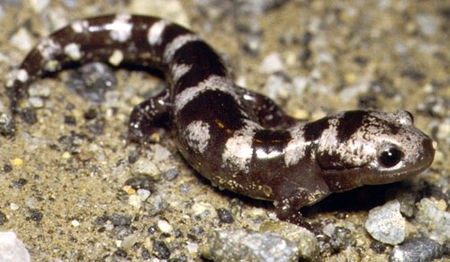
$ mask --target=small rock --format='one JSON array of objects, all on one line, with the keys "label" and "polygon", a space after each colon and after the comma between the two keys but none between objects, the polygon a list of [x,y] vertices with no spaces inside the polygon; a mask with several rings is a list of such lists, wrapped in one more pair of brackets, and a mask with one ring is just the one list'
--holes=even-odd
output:
[{"label": "small rock", "polygon": [[169,259],[171,253],[165,242],[157,240],[154,240],[153,244],[153,248],[152,252],[157,258],[162,259]]},{"label": "small rock", "polygon": [[114,226],[127,226],[131,225],[131,217],[118,214],[112,214],[109,218],[109,219]]},{"label": "small rock", "polygon": [[141,199],[138,195],[134,194],[132,195],[130,195],[128,199],[128,204],[138,209],[139,208],[140,208],[142,204],[142,200]]},{"label": "small rock", "polygon": [[17,261],[30,262],[30,256],[25,246],[20,239],[18,239],[16,233],[9,231],[4,232],[0,232],[0,261],[5,262],[13,262]]},{"label": "small rock", "polygon": [[46,98],[50,97],[52,91],[51,91],[50,87],[46,85],[32,84],[30,87],[28,92],[30,97],[37,97]]},{"label": "small rock", "polygon": [[163,233],[167,233],[168,234],[172,233],[173,229],[173,227],[165,220],[158,220],[157,225],[158,229]]},{"label": "small rock", "polygon": [[144,175],[148,176],[154,181],[155,181],[159,180],[160,176],[160,172],[157,166],[152,162],[146,159],[141,158],[135,162],[133,166],[133,173],[137,175]]},{"label": "small rock", "polygon": [[68,79],[67,84],[71,89],[76,91],[80,95],[84,98],[92,102],[97,103],[102,102],[105,98],[105,93],[110,90],[116,85],[117,81],[114,74],[113,70],[108,66],[104,64],[100,63],[90,63],[80,67],[78,70],[71,73]]},{"label": "small rock", "polygon": [[132,248],[139,240],[140,239],[140,235],[138,234],[131,234],[127,236],[122,240],[121,247],[126,250],[128,250]]},{"label": "small rock", "polygon": [[179,174],[179,170],[175,167],[173,168],[171,168],[166,171],[162,173],[163,178],[169,181],[170,181],[176,178]]},{"label": "small rock", "polygon": [[444,252],[444,248],[440,244],[433,240],[428,238],[422,237],[408,240],[401,245],[395,247],[389,257],[389,262],[422,262],[431,261],[434,259],[442,257]]},{"label": "small rock", "polygon": [[416,22],[418,25],[421,32],[427,36],[431,36],[431,35],[435,34],[436,30],[437,32],[439,28],[439,23],[436,19],[436,18],[430,15],[420,14],[419,13],[416,17]]},{"label": "small rock", "polygon": [[269,221],[264,223],[260,226],[259,231],[262,231],[277,234],[290,241],[291,241],[297,245],[299,257],[307,261],[312,261],[316,260],[319,254],[319,244],[314,234],[305,228],[295,225],[291,223],[280,221]]},{"label": "small rock", "polygon": [[6,216],[3,212],[0,211],[0,226],[5,224],[8,220]]},{"label": "small rock", "polygon": [[150,216],[154,216],[156,215],[168,207],[168,205],[167,201],[160,196],[158,195],[157,195],[148,199],[145,203],[145,208]]},{"label": "small rock", "polygon": [[40,210],[34,209],[30,209],[30,215],[31,216],[27,217],[33,221],[37,222],[41,222],[43,218],[44,215],[43,214]]},{"label": "small rock", "polygon": [[31,34],[24,28],[22,26],[10,39],[10,45],[16,47],[21,50],[24,51],[28,51],[33,47],[33,43]]},{"label": "small rock", "polygon": [[334,230],[330,236],[330,244],[333,249],[334,250],[339,251],[344,250],[348,247],[354,246],[356,245],[356,241],[354,237],[352,236],[351,231],[347,228],[338,226],[334,228]]},{"label": "small rock", "polygon": [[4,136],[9,136],[14,135],[16,129],[15,126],[15,122],[13,118],[8,114],[0,112],[0,134]]},{"label": "small rock", "polygon": [[164,147],[158,144],[157,143],[154,147],[154,158],[153,156],[154,161],[159,162],[161,162],[167,160],[172,155],[171,152]]},{"label": "small rock", "polygon": [[222,208],[220,208],[216,210],[220,221],[222,223],[233,223],[234,221],[233,217],[230,211],[226,209]]},{"label": "small rock", "polygon": [[138,189],[136,193],[137,193],[137,194],[143,202],[144,201],[151,195],[151,192],[148,190],[144,189]]},{"label": "small rock", "polygon": [[136,191],[140,189],[144,189],[150,192],[154,191],[154,183],[149,176],[136,176],[138,177],[133,177],[127,180],[125,183],[126,186],[129,186]]},{"label": "small rock", "polygon": [[29,0],[30,4],[32,8],[36,13],[40,13],[41,12],[46,8],[47,8],[50,3],[50,0]]},{"label": "small rock", "polygon": [[417,205],[417,212],[415,217],[415,221],[425,227],[424,229],[430,238],[440,243],[444,243],[450,241],[450,212],[446,212],[447,206],[445,200],[437,200],[433,198],[423,198]]},{"label": "small rock", "polygon": [[217,215],[216,212],[215,208],[209,203],[207,202],[197,202],[193,204],[192,208],[193,212],[193,216],[197,216],[206,217],[210,215],[215,216]]},{"label": "small rock", "polygon": [[43,108],[44,106],[44,102],[42,98],[36,97],[30,97],[27,103],[31,106],[29,107],[36,108]]},{"label": "small rock", "polygon": [[415,203],[415,195],[412,193],[401,193],[403,194],[398,194],[396,197],[397,200],[398,198],[400,205],[400,210],[403,215],[409,218],[413,216],[414,215]]},{"label": "small rock", "polygon": [[200,251],[203,257],[216,261],[265,261],[269,262],[298,261],[298,248],[296,243],[285,239],[278,235],[267,232],[262,233],[245,231],[247,230],[226,230],[214,231],[209,234],[205,245],[201,247]]},{"label": "small rock", "polygon": [[280,73],[276,73],[271,75],[270,76],[267,80],[264,87],[264,93],[270,98],[275,100],[281,98],[288,98],[292,92],[292,91],[294,87],[291,81],[288,76],[285,75]]},{"label": "small rock", "polygon": [[394,245],[403,242],[405,235],[405,220],[402,216],[400,212],[400,203],[396,200],[388,202],[382,206],[376,207],[369,211],[368,219],[366,220],[365,227],[368,233],[375,239],[381,242]]},{"label": "small rock", "polygon": [[273,53],[265,57],[261,65],[261,72],[266,73],[273,73],[281,71],[283,71],[284,67],[283,62],[279,54],[277,53]]}]

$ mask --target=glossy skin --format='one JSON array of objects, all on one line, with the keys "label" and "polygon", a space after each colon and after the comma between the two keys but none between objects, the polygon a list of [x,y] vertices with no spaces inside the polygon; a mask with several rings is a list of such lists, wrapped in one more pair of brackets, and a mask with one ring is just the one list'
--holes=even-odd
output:
[{"label": "glossy skin", "polygon": [[70,65],[97,61],[108,62],[113,65],[134,64],[162,70],[171,86],[160,94],[135,107],[130,117],[129,130],[130,139],[137,141],[147,140],[151,134],[168,122],[175,129],[178,149],[189,164],[215,185],[253,198],[273,201],[279,218],[299,223],[300,216],[299,209],[304,206],[314,204],[334,192],[344,191],[365,185],[390,183],[404,179],[420,172],[430,165],[435,155],[431,139],[413,126],[412,116],[404,110],[391,113],[372,111],[351,111],[339,113],[313,122],[304,122],[288,117],[271,99],[242,88],[235,86],[220,58],[210,46],[190,31],[169,21],[151,17],[121,14],[76,21],[45,39],[29,53],[18,70],[16,78],[10,83],[11,105],[13,113],[19,114],[26,109],[20,102],[27,96],[27,89],[30,82],[50,72],[58,71]]}]

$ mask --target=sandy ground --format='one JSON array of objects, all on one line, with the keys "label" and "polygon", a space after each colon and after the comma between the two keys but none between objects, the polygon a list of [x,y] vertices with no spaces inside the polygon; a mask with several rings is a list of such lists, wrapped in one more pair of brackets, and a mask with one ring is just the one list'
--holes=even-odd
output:
[{"label": "sandy ground", "polygon": [[[291,114],[303,118],[316,119],[329,113],[343,110],[368,107],[391,111],[401,108],[414,113],[416,126],[433,137],[437,150],[435,161],[430,169],[419,176],[404,183],[361,190],[338,196],[305,211],[308,221],[320,228],[329,223],[349,229],[350,244],[332,250],[322,243],[321,259],[332,261],[355,260],[386,261],[393,246],[376,243],[363,228],[369,210],[389,200],[409,194],[440,198],[448,212],[450,136],[449,19],[450,6],[443,1],[344,1],[331,5],[326,1],[288,1],[280,6],[248,13],[226,1],[108,1],[94,4],[90,1],[32,1],[0,1],[0,81],[5,84],[9,74],[20,62],[31,47],[47,34],[77,18],[122,11],[163,16],[187,25],[202,36],[224,56],[239,84],[271,96]],[[70,70],[36,82],[33,87],[41,96],[45,108],[38,110],[38,123],[32,126],[19,122],[15,137],[0,137],[0,215],[0,231],[11,230],[16,232],[36,261],[62,260],[69,261],[167,259],[178,261],[201,260],[198,249],[203,245],[207,233],[219,229],[258,229],[260,224],[270,219],[271,206],[218,190],[193,171],[177,152],[170,134],[163,135],[158,143],[141,147],[125,144],[127,119],[132,107],[165,82],[147,73],[121,69],[113,71],[118,82],[99,106],[65,87],[73,78]],[[407,217],[407,238],[425,234],[413,217]],[[275,73],[263,64],[264,58],[282,61]],[[8,98],[3,91],[0,97],[0,111],[8,112]],[[137,175],[141,164],[153,171],[148,179]],[[234,221],[229,223],[217,214],[223,209],[234,217]],[[142,189],[139,195],[133,186],[137,183]],[[350,204],[344,199],[359,199]]]}]

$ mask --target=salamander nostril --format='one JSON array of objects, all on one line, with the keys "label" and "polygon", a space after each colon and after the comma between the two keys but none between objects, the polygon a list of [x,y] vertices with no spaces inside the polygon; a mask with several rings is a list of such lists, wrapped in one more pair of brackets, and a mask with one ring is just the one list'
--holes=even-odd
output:
[{"label": "salamander nostril", "polygon": [[384,150],[379,154],[378,159],[379,163],[384,167],[389,168],[394,166],[398,164],[402,159],[404,155],[404,153],[400,150],[394,147],[390,147],[390,148]]}]

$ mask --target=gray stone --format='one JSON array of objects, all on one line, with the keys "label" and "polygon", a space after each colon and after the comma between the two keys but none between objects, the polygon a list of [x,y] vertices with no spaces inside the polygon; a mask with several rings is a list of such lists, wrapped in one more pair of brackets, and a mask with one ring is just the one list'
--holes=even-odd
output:
[{"label": "gray stone", "polygon": [[400,212],[400,203],[396,200],[388,202],[382,206],[374,208],[369,211],[368,219],[366,220],[365,227],[368,233],[375,239],[379,241],[384,243],[393,245],[398,244],[404,241],[405,235],[405,220],[402,216]]},{"label": "gray stone", "polygon": [[444,249],[440,244],[433,240],[425,237],[410,239],[403,244],[395,247],[389,257],[389,261],[394,262],[423,262],[432,261],[433,259],[442,257]]},{"label": "gray stone", "polygon": [[298,261],[298,248],[296,243],[288,240],[276,234],[265,232],[266,233],[251,232],[244,230],[221,230],[211,232],[209,235],[205,245],[201,247],[201,253],[203,257],[216,261],[265,261],[269,262]]}]

